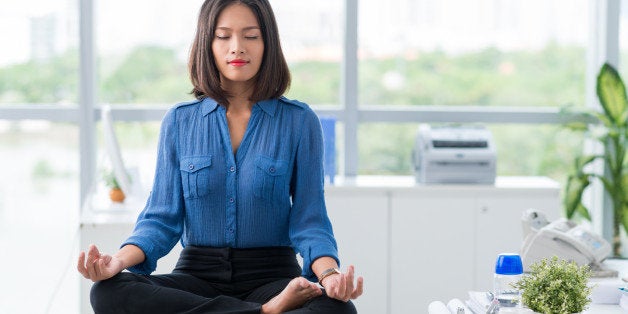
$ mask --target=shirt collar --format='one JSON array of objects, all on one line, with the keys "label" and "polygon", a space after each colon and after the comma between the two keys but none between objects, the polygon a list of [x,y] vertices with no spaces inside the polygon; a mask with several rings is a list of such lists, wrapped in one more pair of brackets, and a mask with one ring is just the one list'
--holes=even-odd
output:
[{"label": "shirt collar", "polygon": [[[264,100],[255,104],[258,106],[267,114],[271,116],[275,115],[277,109],[277,105],[278,99],[270,99]],[[217,109],[218,103],[214,100],[210,98],[203,98],[201,106],[201,111],[204,116]]]},{"label": "shirt collar", "polygon": [[207,97],[203,99],[201,105],[201,111],[203,116],[204,116],[215,110],[218,106],[217,102],[214,100],[208,97]]},{"label": "shirt collar", "polygon": [[271,116],[274,116],[277,110],[277,104],[278,100],[276,99],[269,99],[267,100],[259,101],[256,105],[260,107],[265,113]]}]

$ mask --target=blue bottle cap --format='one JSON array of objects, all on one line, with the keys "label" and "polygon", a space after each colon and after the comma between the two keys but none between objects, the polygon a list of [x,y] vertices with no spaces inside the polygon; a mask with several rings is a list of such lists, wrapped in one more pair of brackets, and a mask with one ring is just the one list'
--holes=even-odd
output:
[{"label": "blue bottle cap", "polygon": [[496,262],[495,269],[495,274],[508,275],[517,275],[523,273],[523,269],[521,257],[517,254],[511,253],[505,253],[499,255]]}]

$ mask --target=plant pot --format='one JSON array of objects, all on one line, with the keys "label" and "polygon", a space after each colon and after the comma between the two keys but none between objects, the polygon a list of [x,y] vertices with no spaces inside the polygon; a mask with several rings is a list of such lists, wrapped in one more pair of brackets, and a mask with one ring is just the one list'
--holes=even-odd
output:
[{"label": "plant pot", "polygon": [[110,196],[111,201],[118,203],[122,203],[124,201],[125,197],[125,195],[123,191],[119,188],[112,188],[109,193],[109,198]]}]

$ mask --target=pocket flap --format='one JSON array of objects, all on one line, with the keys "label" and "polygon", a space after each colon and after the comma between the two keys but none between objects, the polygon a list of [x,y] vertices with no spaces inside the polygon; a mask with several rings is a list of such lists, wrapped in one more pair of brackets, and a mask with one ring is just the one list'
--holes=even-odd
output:
[{"label": "pocket flap", "polygon": [[182,157],[180,163],[180,170],[186,172],[192,173],[204,168],[211,166],[212,162],[212,155],[205,155],[203,156],[196,156]]},{"label": "pocket flap", "polygon": [[287,170],[287,161],[281,160],[277,160],[264,156],[258,156],[256,160],[256,166],[261,169],[269,175],[273,176],[284,175]]}]

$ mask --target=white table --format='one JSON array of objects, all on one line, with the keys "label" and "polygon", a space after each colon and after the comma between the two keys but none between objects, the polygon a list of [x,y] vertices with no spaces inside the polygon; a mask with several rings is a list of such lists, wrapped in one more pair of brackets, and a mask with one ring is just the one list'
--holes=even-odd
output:
[{"label": "white table", "polygon": [[[590,281],[591,284],[595,285],[591,297],[593,301],[583,313],[592,314],[611,314],[628,313],[628,310],[623,309],[617,304],[599,304],[595,303],[603,300],[609,300],[615,298],[618,303],[621,293],[618,288],[621,287],[627,287],[628,283],[624,282],[621,278],[628,276],[628,260],[610,259],[602,263],[607,267],[618,271],[619,273],[618,277],[614,278],[592,278]],[[528,309],[515,310],[513,309],[505,309],[504,313],[530,314],[535,313]]]}]

